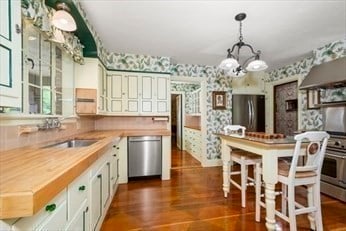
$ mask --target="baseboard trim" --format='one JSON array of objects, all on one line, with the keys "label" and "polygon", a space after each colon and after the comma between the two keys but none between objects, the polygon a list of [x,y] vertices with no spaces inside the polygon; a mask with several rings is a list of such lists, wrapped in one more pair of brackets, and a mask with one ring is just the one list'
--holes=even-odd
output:
[{"label": "baseboard trim", "polygon": [[213,160],[204,160],[202,163],[202,167],[209,167],[222,166],[222,160],[220,159],[217,159]]}]

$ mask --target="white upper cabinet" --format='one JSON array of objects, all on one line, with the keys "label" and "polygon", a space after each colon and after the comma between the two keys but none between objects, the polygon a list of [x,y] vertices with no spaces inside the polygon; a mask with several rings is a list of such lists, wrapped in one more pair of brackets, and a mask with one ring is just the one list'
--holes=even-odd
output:
[{"label": "white upper cabinet", "polygon": [[158,76],[157,79],[156,91],[154,91],[154,98],[156,93],[157,94],[156,109],[157,113],[162,113],[164,114],[169,113],[170,109],[170,102],[169,98],[170,94],[170,79],[165,76]]},{"label": "white upper cabinet", "polygon": [[170,80],[168,75],[151,74],[141,73],[118,72],[112,71],[114,72],[108,72],[108,91],[110,106],[109,112],[112,114],[131,115],[156,115],[169,114],[170,103],[169,100],[169,93]]},{"label": "white upper cabinet", "polygon": [[[108,111],[108,97],[106,87],[107,89],[106,75],[106,71],[102,64],[101,64],[97,58],[85,58],[85,64],[83,65],[76,64],[75,71],[75,87],[85,89],[93,89],[97,91],[96,98],[92,95],[90,95],[90,100],[84,97],[80,99],[76,95],[77,99],[76,102],[78,108],[78,104],[92,104],[96,102],[96,114],[100,114],[104,113]],[[80,111],[79,114],[85,114],[81,111]],[[88,112],[84,113],[87,114],[91,114]],[[86,105],[85,108],[89,108]]]},{"label": "white upper cabinet", "polygon": [[1,17],[0,24],[0,106],[11,107],[21,107],[21,68],[17,68],[21,66],[21,31],[20,27],[21,23],[21,8],[20,10],[21,1],[17,0],[0,0],[0,13]]}]

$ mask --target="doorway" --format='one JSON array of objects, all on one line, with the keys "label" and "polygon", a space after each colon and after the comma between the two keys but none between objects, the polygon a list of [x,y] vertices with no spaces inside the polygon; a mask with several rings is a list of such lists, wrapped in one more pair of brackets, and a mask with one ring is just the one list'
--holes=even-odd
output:
[{"label": "doorway", "polygon": [[183,99],[183,93],[180,93],[176,94],[171,94],[171,125],[172,139],[171,141],[173,146],[175,146],[180,150],[184,149],[183,148],[183,104],[184,106]]},{"label": "doorway", "polygon": [[[197,109],[199,111],[199,104],[201,101],[196,91],[201,90],[201,80],[197,81],[191,78],[187,78],[184,81],[180,76],[178,80],[171,80],[171,123],[172,151],[171,149],[172,157],[171,161],[173,169],[196,167],[201,167],[201,158],[196,158],[197,154],[202,157],[202,149],[201,146],[197,140],[191,138],[192,123],[198,120],[198,125],[193,131],[201,135],[201,127],[200,123],[201,113],[196,113]],[[196,147],[200,148],[201,150],[197,151]],[[191,118],[192,117],[197,117],[197,119]],[[192,149],[193,146],[195,149]]]},{"label": "doorway", "polygon": [[281,133],[286,135],[293,136],[294,132],[298,130],[298,90],[297,92],[298,86],[298,80],[274,86],[274,133]]}]

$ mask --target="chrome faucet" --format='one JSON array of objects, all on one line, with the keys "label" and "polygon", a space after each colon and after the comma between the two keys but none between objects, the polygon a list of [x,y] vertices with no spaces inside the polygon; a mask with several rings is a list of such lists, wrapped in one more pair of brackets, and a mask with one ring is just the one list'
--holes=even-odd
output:
[{"label": "chrome faucet", "polygon": [[42,124],[37,125],[37,126],[39,129],[40,130],[44,130],[56,128],[60,128],[61,127],[61,123],[59,119],[57,118],[46,118],[44,123]]}]

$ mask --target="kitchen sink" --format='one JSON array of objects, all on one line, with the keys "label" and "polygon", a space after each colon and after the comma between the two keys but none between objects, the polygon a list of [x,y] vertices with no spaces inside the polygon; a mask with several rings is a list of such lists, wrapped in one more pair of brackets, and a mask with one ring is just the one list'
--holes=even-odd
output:
[{"label": "kitchen sink", "polygon": [[42,147],[45,148],[49,148],[53,147],[62,148],[70,148],[85,147],[93,144],[97,142],[99,140],[93,140],[75,139],[70,139],[72,140],[67,140],[65,141],[52,144]]}]

